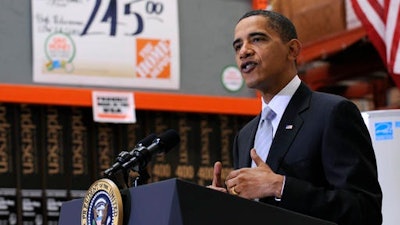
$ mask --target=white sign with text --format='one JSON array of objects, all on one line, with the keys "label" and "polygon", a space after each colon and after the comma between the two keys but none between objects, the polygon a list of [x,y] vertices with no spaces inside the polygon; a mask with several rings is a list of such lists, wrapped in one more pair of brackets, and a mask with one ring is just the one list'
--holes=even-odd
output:
[{"label": "white sign with text", "polygon": [[94,121],[98,122],[111,123],[135,123],[136,121],[135,105],[134,98],[134,94],[129,92],[112,92],[96,91],[92,91],[92,105],[93,115]]},{"label": "white sign with text", "polygon": [[97,86],[126,87],[164,89],[179,89],[180,82],[178,12],[178,4],[176,0],[52,0],[34,0],[32,4],[33,71],[33,82]]}]

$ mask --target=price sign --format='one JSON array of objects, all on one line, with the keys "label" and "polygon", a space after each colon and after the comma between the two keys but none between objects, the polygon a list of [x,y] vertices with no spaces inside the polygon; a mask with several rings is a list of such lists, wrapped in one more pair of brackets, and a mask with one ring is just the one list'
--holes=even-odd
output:
[{"label": "price sign", "polygon": [[32,4],[33,71],[33,82],[85,85],[165,89],[179,89],[179,46],[178,13],[177,0],[50,0],[34,0]]}]

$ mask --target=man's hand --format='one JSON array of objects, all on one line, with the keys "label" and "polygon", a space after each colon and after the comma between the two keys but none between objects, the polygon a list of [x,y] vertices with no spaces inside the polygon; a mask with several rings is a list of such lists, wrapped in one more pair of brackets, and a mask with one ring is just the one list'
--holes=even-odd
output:
[{"label": "man's hand", "polygon": [[213,180],[211,185],[207,186],[209,188],[220,191],[226,193],[227,191],[223,184],[221,176],[222,170],[222,163],[218,161],[214,164],[214,167]]},{"label": "man's hand", "polygon": [[244,198],[250,199],[254,199],[272,196],[279,198],[281,197],[281,191],[283,187],[283,181],[284,177],[282,175],[276,174],[272,171],[270,167],[259,157],[253,148],[250,153],[251,157],[256,163],[257,167],[253,168],[244,168],[230,172],[227,177],[225,183],[228,190],[232,190],[240,196]]}]

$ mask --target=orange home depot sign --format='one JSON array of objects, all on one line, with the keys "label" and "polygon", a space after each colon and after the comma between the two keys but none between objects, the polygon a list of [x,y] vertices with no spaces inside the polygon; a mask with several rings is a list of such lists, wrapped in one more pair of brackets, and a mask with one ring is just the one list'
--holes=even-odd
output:
[{"label": "orange home depot sign", "polygon": [[267,9],[268,5],[268,0],[252,0],[252,5],[253,9]]},{"label": "orange home depot sign", "polygon": [[170,40],[163,40],[147,39],[137,38],[137,61],[136,76],[142,78],[147,78],[166,79],[170,78],[171,74],[171,61]]}]

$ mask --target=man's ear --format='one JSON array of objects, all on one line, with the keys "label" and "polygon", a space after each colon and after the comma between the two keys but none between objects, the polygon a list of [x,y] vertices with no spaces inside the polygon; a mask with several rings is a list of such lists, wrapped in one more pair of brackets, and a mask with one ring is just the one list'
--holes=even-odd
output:
[{"label": "man's ear", "polygon": [[299,56],[302,46],[301,42],[297,39],[292,39],[287,43],[289,50],[289,58],[294,59],[294,60]]}]

